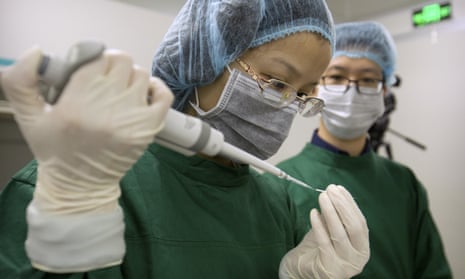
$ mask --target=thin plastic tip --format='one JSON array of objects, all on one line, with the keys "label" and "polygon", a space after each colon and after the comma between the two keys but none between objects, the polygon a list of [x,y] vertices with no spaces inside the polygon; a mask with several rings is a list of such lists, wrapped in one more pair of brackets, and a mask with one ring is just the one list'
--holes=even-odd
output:
[{"label": "thin plastic tip", "polygon": [[286,179],[290,181],[295,183],[296,184],[309,189],[319,192],[323,192],[325,191],[317,188],[315,188],[303,182],[288,175],[287,174],[287,178]]}]

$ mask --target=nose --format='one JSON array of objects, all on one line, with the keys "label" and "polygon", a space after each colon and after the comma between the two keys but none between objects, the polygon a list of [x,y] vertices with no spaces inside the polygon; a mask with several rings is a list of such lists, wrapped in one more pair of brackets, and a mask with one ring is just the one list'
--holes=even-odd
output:
[{"label": "nose", "polygon": [[358,80],[354,80],[348,79],[348,84],[346,85],[351,86],[352,85],[356,87],[358,86]]}]

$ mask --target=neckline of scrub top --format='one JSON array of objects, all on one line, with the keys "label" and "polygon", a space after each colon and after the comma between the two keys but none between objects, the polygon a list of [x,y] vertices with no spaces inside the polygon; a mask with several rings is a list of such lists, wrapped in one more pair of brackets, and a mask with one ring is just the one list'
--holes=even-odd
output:
[{"label": "neckline of scrub top", "polygon": [[[348,152],[344,151],[329,143],[322,139],[318,134],[318,129],[315,129],[311,140],[311,144],[315,145],[332,152],[343,155],[350,156]],[[356,157],[363,155],[367,153],[371,150],[371,145],[369,139],[367,138],[365,142],[364,147],[361,153]]]},{"label": "neckline of scrub top", "polygon": [[319,162],[336,168],[341,167],[341,168],[350,169],[364,167],[368,164],[373,164],[373,161],[375,154],[370,147],[368,152],[358,156],[349,156],[345,154],[337,153],[329,150],[323,147],[316,145],[312,143],[308,143],[303,150],[304,156],[317,157]]},{"label": "neckline of scrub top", "polygon": [[220,187],[235,187],[242,186],[248,182],[251,173],[248,165],[241,164],[236,167],[228,167],[196,155],[191,156],[187,156],[173,151],[157,144],[151,144],[149,147],[149,152],[162,162],[166,162],[182,174],[196,181],[210,185],[216,185]]}]

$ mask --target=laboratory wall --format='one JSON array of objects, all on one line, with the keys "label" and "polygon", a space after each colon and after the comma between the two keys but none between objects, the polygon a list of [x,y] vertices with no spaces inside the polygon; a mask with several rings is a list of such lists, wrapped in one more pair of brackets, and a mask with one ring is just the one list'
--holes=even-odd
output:
[{"label": "laboratory wall", "polygon": [[[426,150],[422,150],[390,132],[386,133],[384,141],[390,144],[394,159],[409,166],[428,190],[431,211],[442,236],[448,258],[454,273],[454,278],[465,278],[465,240],[464,236],[465,226],[465,170],[465,153],[462,148],[465,141],[465,84],[464,80],[465,56],[465,1],[452,1],[453,9],[453,19],[446,22],[416,29],[411,26],[410,19],[412,8],[369,19],[381,21],[394,36],[398,52],[398,65],[396,73],[402,78],[401,87],[392,89],[397,101],[396,110],[390,114],[390,128],[426,146]],[[307,119],[298,117],[292,128],[290,136],[278,153],[269,161],[278,162],[300,151],[309,140],[313,131],[317,127],[319,118]],[[379,154],[387,156],[386,149],[380,147]]]},{"label": "laboratory wall", "polygon": [[[34,46],[39,46],[46,52],[50,54],[65,57],[70,46],[79,41],[86,40],[97,40],[102,42],[109,48],[116,48],[128,52],[133,58],[135,63],[150,71],[153,53],[161,41],[175,15],[163,14],[114,1],[100,0],[82,0],[78,1],[68,0],[18,0],[12,1],[0,0],[0,58],[5,60],[16,59],[26,50]],[[13,174],[22,166],[32,158],[31,154],[11,116],[0,112],[0,189],[4,186]],[[2,105],[0,99],[0,111],[6,111]]]},{"label": "laboratory wall", "polygon": [[[452,1],[454,9],[453,19],[448,22],[418,29],[411,27],[410,14],[414,7],[373,18],[382,22],[393,34],[398,50],[398,73],[402,79],[401,87],[392,89],[398,101],[396,108],[391,115],[390,128],[426,145],[427,150],[421,150],[401,138],[387,132],[385,139],[391,146],[394,159],[409,166],[423,183],[428,191],[431,209],[443,239],[448,257],[456,278],[465,278],[465,266],[462,262],[465,257],[465,241],[463,237],[465,226],[465,219],[462,214],[465,210],[465,153],[460,149],[465,141],[465,131],[463,121],[465,117],[465,85],[463,81],[465,58],[465,0]],[[71,44],[84,39],[96,39],[104,42],[107,46],[124,50],[131,54],[137,64],[150,69],[152,55],[174,17],[108,0],[40,0],[18,0],[12,1],[0,0],[0,58],[16,59],[25,49],[37,44],[46,52],[64,56]],[[5,184],[11,175],[32,157],[11,117],[0,114],[0,188]],[[276,163],[298,153],[309,140],[319,121],[318,117],[308,119],[298,116],[293,125],[289,137],[276,155],[269,162]]]}]

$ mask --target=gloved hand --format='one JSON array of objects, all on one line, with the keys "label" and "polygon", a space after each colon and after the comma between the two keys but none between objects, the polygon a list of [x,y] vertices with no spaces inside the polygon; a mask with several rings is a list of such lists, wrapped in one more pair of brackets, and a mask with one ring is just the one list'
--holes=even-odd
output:
[{"label": "gloved hand", "polygon": [[[38,176],[33,199],[27,210],[28,234],[26,242],[26,252],[36,268],[53,272],[69,272],[82,271],[119,264],[125,252],[123,215],[118,203],[120,192],[119,181],[129,168],[135,163],[163,125],[165,115],[174,99],[171,92],[160,79],[150,78],[147,72],[133,65],[132,59],[127,54],[109,49],[98,59],[83,66],[72,75],[58,102],[52,106],[44,102],[39,90],[37,69],[42,56],[39,48],[32,48],[18,62],[3,72],[2,83],[6,96],[12,106],[16,120],[38,164]],[[146,104],[149,87],[154,92],[152,105]]]},{"label": "gloved hand", "polygon": [[362,271],[370,256],[368,228],[364,217],[349,192],[341,186],[331,185],[319,197],[319,202],[322,213],[318,213],[316,209],[312,209],[310,213],[310,219],[312,227],[298,246],[288,252],[281,261],[279,275],[281,279],[324,279],[345,279],[357,275]]}]

